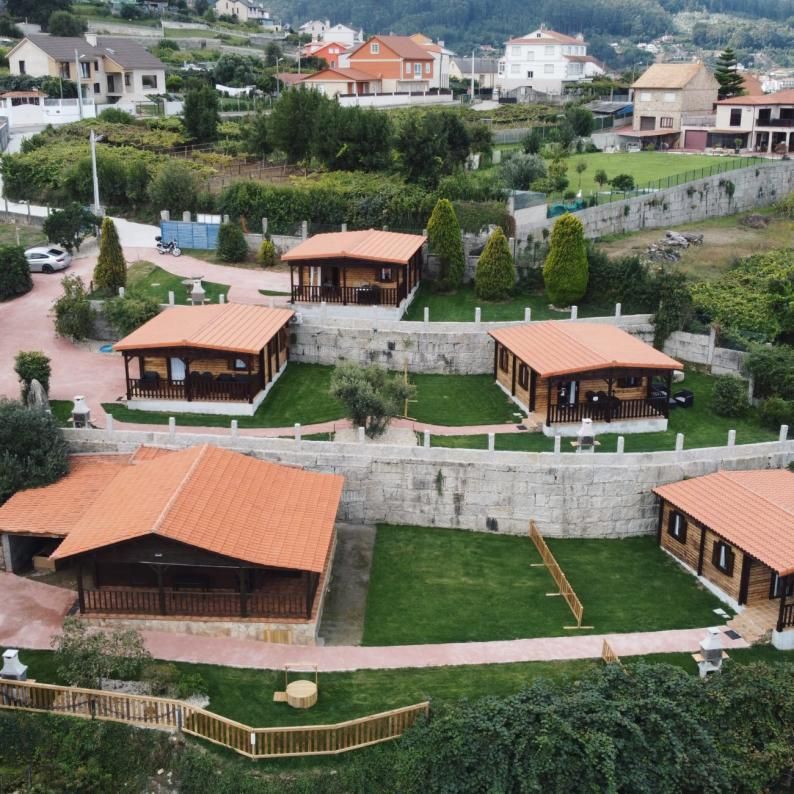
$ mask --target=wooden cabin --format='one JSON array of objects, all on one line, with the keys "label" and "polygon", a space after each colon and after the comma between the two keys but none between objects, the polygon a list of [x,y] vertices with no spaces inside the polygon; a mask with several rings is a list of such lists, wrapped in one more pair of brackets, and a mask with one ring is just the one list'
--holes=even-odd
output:
[{"label": "wooden cabin", "polygon": [[295,313],[291,310],[239,304],[172,307],[165,310],[114,345],[114,350],[123,353],[128,406],[142,410],[253,415],[273,383],[283,371],[288,361],[288,323]]},{"label": "wooden cabin", "polygon": [[573,321],[545,321],[501,328],[489,332],[494,340],[493,374],[497,384],[525,411],[533,415],[547,435],[576,433],[583,418],[591,418],[599,432],[641,432],[666,429],[673,370],[682,369],[681,364],[614,325]]},{"label": "wooden cabin", "polygon": [[410,295],[420,282],[426,240],[424,236],[371,230],[318,234],[308,239],[280,257],[290,265],[292,302],[318,303],[323,302],[350,305],[398,306]]},{"label": "wooden cabin", "polygon": [[747,471],[722,471],[654,488],[659,499],[658,541],[661,546],[719,592],[733,606],[750,608],[768,616],[769,626],[782,635],[780,647],[794,648],[794,473],[782,469]]},{"label": "wooden cabin", "polygon": [[[41,550],[29,540],[45,541],[55,545],[48,558],[53,568],[73,570],[76,580],[76,600],[81,616],[156,620],[249,622],[262,631],[270,624],[287,624],[306,641],[313,641],[326,589],[335,542],[335,521],[343,484],[342,476],[309,472],[294,467],[278,465],[208,444],[177,451],[144,449],[131,456],[87,456],[75,458],[71,473],[54,485],[19,492],[0,508],[0,529],[4,534],[4,546],[14,550],[15,570],[24,570],[23,548],[29,555]],[[201,626],[190,629],[201,634]]]}]

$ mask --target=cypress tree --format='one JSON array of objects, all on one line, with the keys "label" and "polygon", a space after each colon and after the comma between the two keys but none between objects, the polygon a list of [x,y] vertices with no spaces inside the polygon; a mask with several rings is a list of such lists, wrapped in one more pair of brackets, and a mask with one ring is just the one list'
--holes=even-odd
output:
[{"label": "cypress tree", "polygon": [[546,292],[552,304],[559,307],[566,307],[586,294],[588,282],[588,262],[583,223],[574,215],[569,213],[562,216],[557,220],[551,233],[549,249],[543,271]]},{"label": "cypress tree", "polygon": [[475,292],[478,297],[485,300],[502,300],[506,299],[516,282],[516,270],[513,258],[510,252],[508,242],[501,228],[497,227],[490,236],[478,261],[475,276]]},{"label": "cypress tree", "polygon": [[743,76],[737,72],[738,61],[734,50],[730,47],[727,47],[718,57],[714,75],[719,84],[718,98],[723,99],[743,95],[745,92],[743,85]]},{"label": "cypress tree", "polygon": [[449,199],[439,199],[432,213],[428,223],[428,239],[430,252],[439,257],[441,266],[439,285],[442,289],[451,290],[456,289],[462,283],[465,267],[464,250],[460,227],[453,207]]},{"label": "cypress tree", "polygon": [[118,289],[126,285],[126,263],[120,243],[114,222],[108,216],[102,220],[100,249],[98,258],[93,275],[94,284],[95,288],[105,290],[112,296],[118,294]]}]

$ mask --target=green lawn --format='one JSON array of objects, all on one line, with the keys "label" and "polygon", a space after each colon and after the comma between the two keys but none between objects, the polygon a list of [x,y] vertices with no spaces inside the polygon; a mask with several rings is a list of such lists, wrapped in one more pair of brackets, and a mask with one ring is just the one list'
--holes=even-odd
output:
[{"label": "green lawn", "polygon": [[[563,599],[544,595],[555,588],[546,568],[530,566],[541,561],[528,536],[495,535],[449,529],[379,525],[370,577],[363,644],[380,645],[496,640],[570,635],[571,614]],[[584,605],[584,623],[593,627],[588,633],[643,631],[706,626],[716,622],[712,610],[720,603],[657,547],[654,536],[617,540],[550,540],[550,547]]]},{"label": "green lawn", "polygon": [[[417,387],[417,401],[409,404],[409,414],[418,421],[447,425],[490,424],[511,421],[513,405],[493,382],[491,375],[437,375],[415,374],[409,378]],[[329,394],[332,367],[291,362],[253,417],[238,417],[239,427],[286,427],[298,422],[304,425],[340,419],[344,413],[341,404]],[[120,404],[107,403],[102,406],[119,421],[156,424],[167,424],[170,414],[129,409]],[[177,423],[186,426],[209,426],[228,427],[232,417],[203,414],[178,414]]]},{"label": "green lawn", "polygon": [[[464,286],[454,293],[435,293],[427,284],[422,283],[402,319],[406,321],[423,321],[424,307],[430,307],[430,322],[474,322],[476,306],[481,308],[481,318],[483,322],[492,321],[523,320],[525,307],[531,308],[533,320],[567,319],[571,316],[569,312],[554,311],[549,308],[549,302],[544,294],[527,294],[515,297],[503,302],[492,302],[484,301],[476,297],[472,286]],[[578,317],[594,317],[613,315],[614,305],[589,305],[585,304],[578,307]]]},{"label": "green lawn", "polygon": [[255,253],[250,251],[245,261],[232,263],[219,259],[217,250],[197,249],[182,248],[183,254],[214,264],[231,268],[254,269],[262,269],[262,266],[257,262]]},{"label": "green lawn", "polygon": [[[178,667],[188,672],[199,672],[209,684],[210,711],[255,727],[333,723],[431,699],[436,703],[490,696],[505,696],[518,692],[536,678],[564,681],[578,678],[602,662],[595,660],[559,661],[389,670],[361,670],[353,672],[320,674],[318,704],[310,710],[297,710],[271,700],[273,691],[283,689],[283,672],[178,663]],[[41,682],[59,683],[53,652],[47,651],[21,650],[21,658],[29,667],[29,676]],[[792,662],[791,655],[768,646],[730,652],[731,662],[739,664],[761,661],[776,664]],[[696,667],[689,654],[658,654],[624,659],[627,666],[643,661],[674,664],[696,675]]]},{"label": "green lawn", "polygon": [[[127,268],[127,290],[153,299],[162,304],[168,304],[168,292],[173,290],[176,304],[181,305],[189,304],[189,300],[186,286],[181,283],[185,277],[173,274],[148,261],[136,261]],[[219,295],[228,296],[229,285],[203,281],[206,302],[219,303]],[[90,296],[96,298],[106,297],[105,292],[96,289]]]},{"label": "green lawn", "polygon": [[[705,177],[711,169],[725,168],[730,164],[739,163],[744,157],[723,157],[657,152],[639,152],[635,153],[591,153],[571,156],[565,161],[568,165],[569,190],[580,190],[579,175],[576,171],[576,165],[580,162],[586,163],[587,167],[581,176],[581,189],[584,196],[602,190],[593,178],[597,170],[604,170],[610,179],[620,174],[628,174],[633,176],[637,187],[644,187],[650,182],[696,171],[691,177],[692,180],[701,178],[701,169],[705,169]],[[676,183],[671,179],[671,186]],[[668,186],[663,182],[662,187]]]},{"label": "green lawn", "polygon": [[0,223],[0,245],[17,245],[17,237],[16,230],[18,230],[19,236],[19,243],[23,248],[27,248],[37,245],[43,245],[47,242],[46,237],[41,228],[34,226],[28,226],[23,224],[5,223]]},{"label": "green lawn", "polygon": [[50,408],[54,418],[60,427],[67,427],[71,426],[70,422],[72,414],[72,410],[74,403],[70,400],[50,400]]},{"label": "green lawn", "polygon": [[[743,419],[716,416],[710,409],[712,393],[717,378],[688,368],[684,382],[677,387],[692,390],[695,396],[693,407],[686,409],[671,410],[667,432],[624,434],[624,451],[629,452],[643,452],[665,450],[674,450],[677,432],[685,435],[685,448],[698,448],[714,446],[725,446],[729,429],[736,429],[736,444],[745,444],[777,440],[778,434],[760,425],[757,410],[753,409]],[[554,440],[540,433],[498,434],[495,440],[496,450],[538,452],[553,451]],[[430,445],[442,447],[487,449],[487,435],[469,436],[432,436]],[[597,452],[612,452],[616,450],[617,434],[605,434],[597,436],[600,443]],[[573,452],[568,439],[562,439],[562,452]]]}]

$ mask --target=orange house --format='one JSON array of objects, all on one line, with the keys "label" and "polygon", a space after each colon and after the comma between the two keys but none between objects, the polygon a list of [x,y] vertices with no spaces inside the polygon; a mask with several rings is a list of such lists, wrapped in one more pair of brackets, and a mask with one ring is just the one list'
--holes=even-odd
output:
[{"label": "orange house", "polygon": [[362,95],[372,93],[381,93],[381,84],[379,80],[360,70],[330,67],[305,77],[301,83],[312,88],[329,97],[335,97],[339,95]]},{"label": "orange house", "polygon": [[433,55],[407,36],[386,36],[376,35],[357,47],[349,56],[350,68],[362,71],[381,81],[383,92],[425,92],[431,87],[435,65]]},{"label": "orange house", "polygon": [[321,43],[321,46],[312,45],[308,45],[305,52],[307,56],[323,59],[330,68],[342,67],[346,66],[346,58],[344,64],[340,57],[348,51],[344,44],[338,42],[330,41],[325,43]]}]

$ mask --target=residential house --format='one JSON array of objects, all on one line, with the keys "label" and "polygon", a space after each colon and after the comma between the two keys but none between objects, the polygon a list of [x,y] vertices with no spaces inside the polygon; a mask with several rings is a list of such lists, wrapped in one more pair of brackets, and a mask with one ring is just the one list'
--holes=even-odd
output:
[{"label": "residential house", "polygon": [[380,80],[383,92],[427,92],[436,80],[434,55],[406,36],[383,36],[377,35],[355,48],[349,55],[349,67],[370,74],[372,78]]},{"label": "residential house", "polygon": [[313,74],[307,75],[300,81],[300,85],[312,88],[329,97],[335,98],[340,95],[355,96],[381,92],[381,82],[370,75],[357,69],[329,67]]},{"label": "residential house", "polygon": [[592,419],[597,432],[645,432],[666,430],[672,375],[682,364],[614,325],[564,321],[546,321],[497,329],[489,332],[494,341],[494,380],[548,435],[576,435],[584,418]]},{"label": "residential house", "polygon": [[327,27],[330,27],[330,20],[309,20],[301,25],[298,30],[299,34],[306,35],[310,35],[312,41],[322,41],[322,35]]},{"label": "residential house", "polygon": [[126,382],[126,396],[129,407],[145,410],[246,415],[253,415],[274,383],[286,368],[289,355],[287,326],[294,313],[290,310],[239,304],[218,304],[214,305],[173,307],[165,310],[116,343],[113,349],[123,354]]},{"label": "residential house", "polygon": [[78,611],[83,619],[143,627],[154,625],[194,633],[262,639],[275,636],[279,641],[314,645],[335,547],[335,522],[344,480],[340,475],[316,473],[265,461],[243,454],[205,444],[173,452],[163,449],[141,448],[131,455],[73,455],[68,475],[52,485],[18,492],[0,508],[0,528],[6,568],[16,573],[30,569],[57,570],[74,576]]},{"label": "residential house", "polygon": [[313,236],[281,256],[290,267],[292,302],[329,303],[376,306],[399,306],[410,297],[420,281],[424,258],[425,236],[371,230],[320,234]]},{"label": "residential house", "polygon": [[260,0],[217,0],[214,11],[219,15],[232,17],[241,22],[256,22],[264,25],[272,30],[281,30],[281,25],[272,19],[269,11]]},{"label": "residential house", "polygon": [[518,38],[510,39],[505,46],[505,55],[498,61],[497,85],[501,95],[526,88],[554,95],[560,95],[566,85],[587,80],[605,71],[598,61],[587,54],[587,44],[581,34],[574,37],[542,27]]},{"label": "residential house", "polygon": [[699,151],[715,148],[748,150],[759,153],[788,154],[794,151],[794,88],[770,94],[731,97],[716,103],[716,113],[700,118],[685,118],[683,133],[683,148]]},{"label": "residential house", "polygon": [[626,101],[593,100],[585,105],[593,114],[597,124],[596,129],[600,130],[623,126],[632,123],[633,113],[633,103]]},{"label": "residential house", "polygon": [[497,58],[465,57],[452,57],[450,61],[450,76],[456,80],[470,81],[474,71],[474,78],[480,91],[486,91],[491,90],[495,87],[498,70],[498,62]]},{"label": "residential house", "polygon": [[311,36],[312,42],[335,42],[348,48],[360,44],[363,40],[363,30],[357,30],[342,24],[331,25],[330,20],[311,20],[300,26],[299,33]]},{"label": "residential house", "polygon": [[340,67],[344,68],[348,65],[350,49],[343,44],[332,41],[327,42],[317,42],[306,45],[304,49],[304,55],[308,57],[313,57],[321,59],[325,61],[329,67],[334,68]]},{"label": "residential house", "polygon": [[436,89],[449,89],[450,64],[454,52],[444,47],[444,41],[433,42],[432,39],[420,33],[416,33],[410,37],[413,41],[428,52],[432,54],[434,60],[433,77],[430,82],[430,87]]},{"label": "residential house", "polygon": [[783,469],[749,471],[722,471],[657,487],[653,490],[660,500],[658,539],[660,545],[700,578],[704,585],[716,592],[735,609],[751,612],[755,624],[772,631],[772,642],[779,648],[794,649],[794,474]]},{"label": "residential house", "polygon": [[143,47],[130,39],[87,34],[85,39],[77,37],[55,37],[43,34],[29,34],[9,51],[8,57],[11,74],[38,77],[50,76],[79,82],[84,100],[92,99],[99,104],[146,101],[148,96],[165,92],[165,65]]},{"label": "residential house", "polygon": [[701,62],[689,63],[660,63],[651,65],[632,85],[634,112],[632,128],[621,130],[618,134],[627,140],[637,141],[644,146],[649,144],[663,148],[673,148],[686,144],[681,135],[685,115],[689,117],[712,114],[717,99],[719,84],[711,72]]}]

